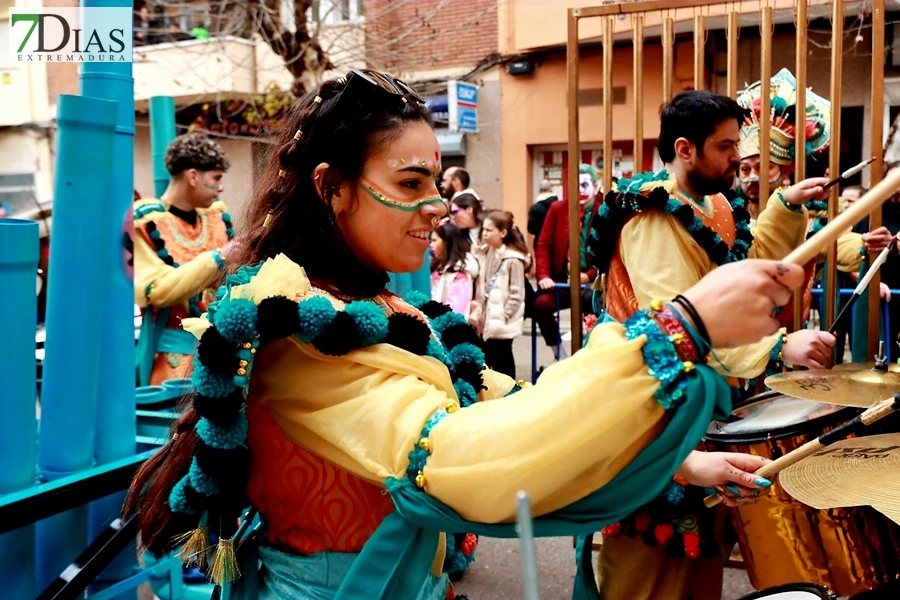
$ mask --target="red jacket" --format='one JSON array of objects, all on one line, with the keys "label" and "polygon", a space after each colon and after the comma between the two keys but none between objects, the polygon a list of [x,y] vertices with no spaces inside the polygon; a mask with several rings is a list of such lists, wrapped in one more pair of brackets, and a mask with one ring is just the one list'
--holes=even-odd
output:
[{"label": "red jacket", "polygon": [[[545,278],[550,278],[560,282],[565,282],[565,278],[560,278],[566,269],[569,258],[568,254],[569,230],[568,207],[568,200],[562,200],[551,203],[542,229],[536,243],[536,276],[539,281]],[[602,203],[602,197],[599,193],[592,206],[590,218],[594,216]],[[590,265],[586,272],[590,280],[596,279],[597,271]],[[579,211],[582,222],[585,217],[585,211],[580,207]],[[573,254],[573,260],[578,260],[578,256]],[[585,244],[586,240],[582,239],[580,243]]]}]

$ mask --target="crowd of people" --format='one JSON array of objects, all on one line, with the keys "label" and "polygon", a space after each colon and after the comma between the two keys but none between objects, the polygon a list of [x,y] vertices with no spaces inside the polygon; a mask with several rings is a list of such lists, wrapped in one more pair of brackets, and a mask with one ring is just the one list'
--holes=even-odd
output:
[{"label": "crowd of people", "polygon": [[[683,92],[662,109],[658,148],[665,170],[619,179],[606,194],[592,165],[580,165],[577,191],[582,247],[569,248],[569,197],[557,198],[546,181],[528,216],[527,239],[509,211],[487,209],[463,167],[443,168],[428,109],[414,90],[387,74],[353,70],[347,77],[325,82],[297,104],[237,235],[219,197],[229,163],[215,142],[196,133],[178,137],[165,155],[172,182],[160,198],[135,201],[135,296],[145,315],[137,368],[142,386],[191,373],[195,390],[163,449],[142,467],[131,488],[126,512],[139,511],[142,544],[155,553],[176,551],[236,598],[272,600],[298,597],[439,600],[455,597],[451,583],[472,559],[478,535],[513,536],[515,492],[530,491],[537,536],[582,536],[575,597],[614,600],[719,600],[727,544],[724,520],[697,504],[712,487],[729,507],[754,501],[772,482],[752,475],[767,459],[743,454],[697,451],[711,420],[729,415],[732,398],[748,393],[748,380],[790,364],[820,369],[836,338],[817,329],[786,333],[776,317],[794,290],[808,290],[816,272],[779,262],[814,229],[812,204],[826,198],[823,177],[777,187],[763,210],[759,210],[759,154],[779,156],[769,176],[779,186],[793,174],[793,125],[785,117],[771,148],[761,148],[752,87],[736,100],[703,91]],[[558,358],[533,385],[517,379],[513,346],[529,314]],[[569,301],[559,284],[580,286],[583,309],[599,316],[583,348],[566,358],[555,313]],[[884,247],[900,226],[895,204],[884,208],[886,229],[869,232],[864,222],[842,236],[848,273]],[[401,298],[386,289],[390,273],[416,272],[430,247],[431,295],[413,293]],[[827,105],[814,102],[807,116],[811,154],[827,148]],[[265,535],[246,537],[237,520],[250,505],[265,524]],[[601,530],[605,539],[594,579],[584,538]],[[790,79],[779,73],[775,93],[790,96]],[[847,187],[842,196],[850,204],[865,190]],[[580,281],[570,279],[572,260],[579,260]]]}]

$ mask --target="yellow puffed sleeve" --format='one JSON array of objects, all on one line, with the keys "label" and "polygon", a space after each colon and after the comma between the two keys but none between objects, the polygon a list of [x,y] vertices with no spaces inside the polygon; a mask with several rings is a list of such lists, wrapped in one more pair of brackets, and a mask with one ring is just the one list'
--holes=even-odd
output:
[{"label": "yellow puffed sleeve", "polygon": [[837,269],[840,271],[854,273],[858,272],[863,258],[861,251],[864,247],[862,235],[848,230],[837,239]]},{"label": "yellow puffed sleeve", "polygon": [[808,226],[808,212],[804,206],[801,211],[792,211],[786,207],[777,194],[773,194],[766,204],[766,208],[759,215],[756,226],[753,231],[754,239],[748,257],[760,259],[781,260],[804,241]]},{"label": "yellow puffed sleeve", "polygon": [[156,251],[145,237],[142,231],[135,230],[134,239],[134,279],[135,301],[142,308],[148,307],[163,308],[177,305],[200,293],[211,285],[221,274],[211,251],[200,253],[192,260],[176,268],[167,264],[157,255]]},{"label": "yellow puffed sleeve", "polygon": [[[450,413],[430,431],[431,454],[424,469],[425,492],[450,506],[467,519],[489,523],[513,521],[515,514],[515,493],[527,489],[538,515],[566,506],[606,484],[661,432],[667,414],[653,397],[659,382],[649,374],[641,353],[644,337],[628,342],[621,324],[596,326],[587,347],[547,369],[538,383],[506,396],[512,380],[486,372],[487,400]],[[355,350],[341,357],[329,357],[295,339],[277,340],[259,349],[247,401],[263,403],[292,441],[358,476],[381,486],[387,477],[405,477],[410,457],[428,419],[437,411],[458,402],[447,368],[439,361],[384,344]]]},{"label": "yellow puffed sleeve", "polygon": [[[704,276],[716,268],[705,251],[676,218],[659,211],[642,211],[625,224],[621,234],[621,256],[631,282],[639,308],[647,309],[654,298],[667,301],[693,286]],[[753,344],[733,349],[715,349],[718,360],[710,360],[710,366],[724,375],[741,378],[753,378],[763,373],[769,358],[769,353],[781,337],[777,334]]]}]

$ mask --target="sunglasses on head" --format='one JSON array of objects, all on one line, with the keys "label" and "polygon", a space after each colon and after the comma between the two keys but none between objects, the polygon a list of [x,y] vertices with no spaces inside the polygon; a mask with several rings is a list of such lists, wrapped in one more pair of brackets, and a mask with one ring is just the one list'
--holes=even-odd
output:
[{"label": "sunglasses on head", "polygon": [[367,69],[353,70],[347,76],[347,81],[338,99],[338,104],[346,98],[362,98],[369,97],[373,91],[385,98],[398,98],[405,102],[415,102],[420,105],[425,105],[425,100],[407,84],[389,74]]}]

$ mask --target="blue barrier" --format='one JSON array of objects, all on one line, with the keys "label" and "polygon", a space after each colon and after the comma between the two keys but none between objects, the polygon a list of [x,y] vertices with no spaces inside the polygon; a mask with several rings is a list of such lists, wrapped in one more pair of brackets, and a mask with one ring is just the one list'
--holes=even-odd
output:
[{"label": "blue barrier", "polygon": [[[0,346],[0,391],[0,457],[0,497],[34,486],[36,478],[35,446],[36,442],[35,408],[36,404],[36,364],[34,356],[37,314],[36,280],[39,255],[39,227],[37,222],[0,218],[0,316],[3,320],[3,342]],[[0,598],[34,598],[34,525],[27,525],[0,536]]]},{"label": "blue barrier", "polygon": [[[38,463],[43,481],[50,481],[89,468],[93,464],[101,340],[97,333],[105,316],[102,312],[105,262],[97,258],[105,256],[109,210],[110,174],[113,162],[113,138],[117,112],[117,103],[78,96],[60,95],[57,104],[57,160],[54,190],[53,241],[51,247],[46,326],[47,334],[43,371],[41,423],[39,437]],[[37,524],[37,585],[42,588],[49,584],[84,547],[87,539],[87,507],[51,517]]]},{"label": "blue barrier", "polygon": [[[886,332],[885,337],[889,337],[890,330],[891,332],[889,303],[882,299],[880,303],[882,312],[883,330]],[[894,362],[894,343],[898,340],[886,340],[886,354],[889,362]],[[849,297],[853,295],[854,289],[843,288],[839,290],[840,297]],[[892,301],[900,301],[900,289],[891,289],[891,293]],[[823,291],[820,287],[812,290],[812,298],[821,298]],[[855,313],[862,299],[851,309]],[[872,360],[871,356],[868,360]]]},{"label": "blue barrier", "polygon": [[[97,367],[103,374],[98,392],[94,449],[98,465],[133,455],[136,447],[135,387],[134,370],[133,277],[124,260],[123,236],[132,227],[133,161],[135,127],[132,62],[97,62],[82,64],[79,78],[82,96],[115,101],[117,105],[112,168],[107,174],[111,183],[107,201],[109,221],[102,234],[103,252],[98,258],[105,268],[101,314],[105,317],[98,323],[103,357]],[[125,493],[118,493],[92,504],[90,508],[89,539],[94,539],[120,514]],[[137,567],[134,544],[98,577],[98,582],[114,582],[130,576]],[[132,0],[83,0],[82,8],[101,7],[132,8]],[[121,599],[137,597],[135,592]]]},{"label": "blue barrier", "polygon": [[151,156],[154,184],[154,194],[157,198],[161,196],[167,188],[170,178],[168,171],[165,167],[164,158],[167,147],[176,135],[174,98],[167,96],[156,96],[149,99],[151,150]]}]

